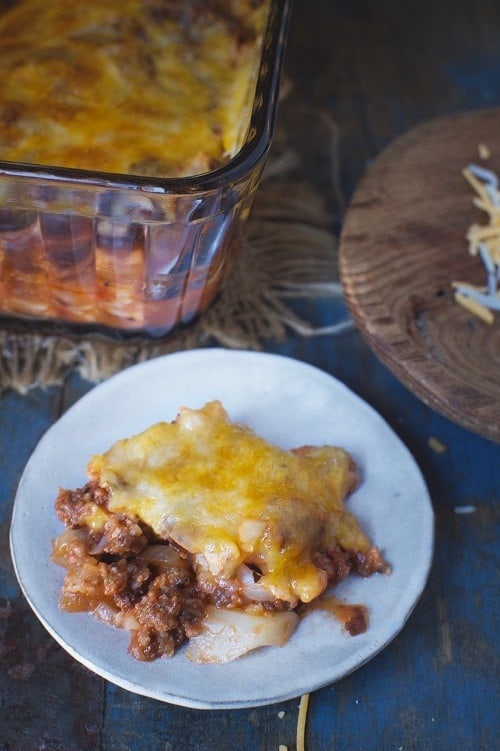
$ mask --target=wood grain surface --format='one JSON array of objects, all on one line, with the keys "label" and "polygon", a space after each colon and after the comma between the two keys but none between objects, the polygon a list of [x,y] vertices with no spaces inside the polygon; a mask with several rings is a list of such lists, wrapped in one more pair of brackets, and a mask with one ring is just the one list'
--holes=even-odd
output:
[{"label": "wood grain surface", "polygon": [[[494,324],[487,324],[462,308],[455,302],[452,281],[485,285],[486,273],[480,258],[469,256],[465,237],[470,224],[485,221],[485,215],[473,206],[474,193],[462,175],[462,170],[471,162],[499,172],[500,168],[500,109],[492,108],[437,118],[415,127],[389,145],[367,170],[348,208],[340,243],[340,269],[348,306],[362,334],[375,353],[400,380],[428,405],[460,425],[495,441],[500,441],[500,313],[496,314]],[[478,150],[479,143],[489,146],[492,155],[485,161],[480,160]]]}]

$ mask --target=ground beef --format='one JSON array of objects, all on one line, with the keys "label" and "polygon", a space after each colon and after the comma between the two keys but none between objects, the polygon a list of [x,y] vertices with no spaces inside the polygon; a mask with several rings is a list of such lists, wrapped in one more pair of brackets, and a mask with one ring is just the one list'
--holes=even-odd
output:
[{"label": "ground beef", "polygon": [[[70,612],[83,611],[93,612],[108,623],[129,628],[131,632],[130,651],[135,658],[141,660],[152,660],[162,656],[171,656],[180,645],[200,630],[208,599],[198,586],[195,575],[184,553],[170,546],[161,550],[170,554],[166,557],[157,554],[147,555],[156,549],[148,546],[155,542],[153,532],[135,517],[111,512],[107,508],[109,493],[95,482],[90,482],[75,491],[61,489],[56,500],[56,509],[59,519],[69,528],[54,542],[53,559],[67,569],[60,602],[62,609]],[[87,526],[86,520],[95,515],[98,510],[108,516],[101,529],[95,531]]]},{"label": "ground beef", "polygon": [[92,552],[106,553],[114,555],[129,556],[139,554],[147,545],[152,536],[151,532],[135,518],[119,514],[113,514],[109,520],[105,524],[102,536],[96,543]]},{"label": "ground beef", "polygon": [[346,631],[352,636],[356,636],[360,634],[365,633],[368,627],[368,613],[367,608],[361,605],[344,605],[344,611],[342,620]]},{"label": "ground beef", "polygon": [[[109,561],[84,553],[82,544],[78,543],[74,549],[62,589],[61,609],[71,612],[91,611],[113,625],[125,626],[131,630],[130,652],[137,660],[153,660],[164,655],[171,656],[180,645],[200,630],[200,624],[205,612],[207,600],[198,588],[193,574],[188,572],[185,566],[175,567],[159,572],[154,564],[120,558]],[[77,549],[82,555],[76,555]]]},{"label": "ground beef", "polygon": [[375,546],[370,548],[365,552],[357,552],[352,554],[352,560],[353,570],[365,577],[370,576],[374,573],[390,573],[391,567],[382,557],[379,549]]},{"label": "ground beef", "polygon": [[101,574],[103,585],[103,591],[106,598],[110,598],[117,607],[121,610],[127,611],[144,596],[154,575],[149,566],[122,558],[109,563],[99,562],[98,567]]},{"label": "ground beef", "polygon": [[313,564],[318,568],[322,569],[327,572],[329,586],[335,586],[351,572],[351,563],[349,554],[338,546],[335,546],[327,551],[315,553],[312,559]]},{"label": "ground beef", "polygon": [[129,650],[137,660],[153,660],[162,655],[169,656],[173,655],[178,646],[200,631],[200,624],[205,612],[206,602],[191,578],[187,580],[184,574],[179,575],[179,570],[172,569],[155,578],[144,597],[138,602],[133,611],[139,625],[133,632]]},{"label": "ground beef", "polygon": [[76,490],[61,489],[55,502],[56,513],[65,526],[71,529],[87,528],[86,520],[95,515],[98,510],[104,511],[109,516],[102,529],[93,531],[88,537],[88,552],[97,553],[108,553],[114,555],[128,555],[141,553],[153,536],[151,531],[135,517],[108,511],[107,507],[109,496],[108,491],[99,486],[97,482],[93,481]]},{"label": "ground beef", "polygon": [[127,557],[112,555],[108,552],[94,553],[88,551],[94,544],[93,536],[85,530],[78,529],[65,531],[55,542],[53,556],[55,561],[67,569],[60,600],[61,609],[70,612],[91,612],[109,624],[129,629],[131,633],[129,651],[137,660],[153,660],[162,656],[172,656],[177,648],[189,638],[199,632],[206,608],[207,598],[197,585],[194,573],[187,561],[174,551],[170,557],[174,561],[167,564],[147,560],[148,547],[142,551],[143,557],[128,553]]},{"label": "ground beef", "polygon": [[383,559],[378,548],[374,547],[370,548],[365,552],[355,552],[343,550],[340,546],[335,546],[324,552],[319,552],[314,555],[312,561],[317,567],[326,571],[328,578],[328,586],[335,586],[347,576],[350,572],[355,572],[365,577],[369,576],[376,572],[381,572],[388,573],[389,569],[387,562]]},{"label": "ground beef", "polygon": [[198,584],[206,597],[211,603],[217,607],[226,608],[238,608],[245,604],[246,601],[242,594],[240,584],[235,581],[224,581],[222,585],[218,580],[205,569],[198,568],[196,572]]},{"label": "ground beef", "polygon": [[107,490],[99,486],[97,482],[91,481],[81,488],[73,490],[60,489],[58,496],[55,502],[55,508],[59,519],[68,528],[77,528],[83,524],[83,519],[95,512],[95,506],[106,507],[109,495]]}]

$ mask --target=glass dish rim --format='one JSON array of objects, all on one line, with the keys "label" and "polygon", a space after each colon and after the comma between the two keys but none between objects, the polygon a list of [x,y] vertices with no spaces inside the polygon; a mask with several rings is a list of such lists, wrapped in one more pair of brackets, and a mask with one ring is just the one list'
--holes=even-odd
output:
[{"label": "glass dish rim", "polygon": [[29,178],[84,185],[99,188],[105,187],[126,190],[138,190],[158,194],[192,194],[221,188],[244,178],[264,159],[271,145],[276,117],[280,79],[286,46],[287,30],[292,0],[270,0],[270,13],[267,23],[252,109],[246,140],[237,153],[223,165],[209,172],[181,177],[162,177],[115,173],[0,160],[0,178]]}]

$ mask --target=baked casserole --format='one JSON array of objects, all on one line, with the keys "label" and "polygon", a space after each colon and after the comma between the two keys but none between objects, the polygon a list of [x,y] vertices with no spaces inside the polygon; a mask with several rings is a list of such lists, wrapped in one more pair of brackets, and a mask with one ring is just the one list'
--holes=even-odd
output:
[{"label": "baked casserole", "polygon": [[228,270],[241,225],[247,215],[270,143],[283,46],[287,0],[142,0],[71,2],[60,0],[16,0],[0,13],[0,313],[161,335],[192,319],[212,300]]},{"label": "baked casserole", "polygon": [[[160,422],[132,437],[117,441],[107,452],[93,457],[88,464],[89,482],[77,490],[62,489],[55,503],[58,516],[68,529],[54,541],[53,560],[67,569],[60,604],[65,611],[89,611],[105,622],[131,631],[130,652],[139,660],[149,660],[171,655],[188,640],[187,657],[196,662],[227,662],[257,647],[284,644],[297,627],[301,610],[353,572],[365,576],[390,570],[377,547],[372,544],[344,503],[359,481],[350,453],[335,446],[305,446],[289,451],[273,446],[244,425],[231,421],[219,400],[198,409],[182,408],[173,423]],[[357,633],[367,626],[357,624]]]},{"label": "baked casserole", "polygon": [[268,11],[268,0],[133,0],[66,3],[62,0],[19,0],[0,16],[0,67],[2,86],[0,97],[0,152],[2,160],[116,173],[169,177],[202,173],[221,165],[240,149],[248,122],[259,61],[259,49]]}]

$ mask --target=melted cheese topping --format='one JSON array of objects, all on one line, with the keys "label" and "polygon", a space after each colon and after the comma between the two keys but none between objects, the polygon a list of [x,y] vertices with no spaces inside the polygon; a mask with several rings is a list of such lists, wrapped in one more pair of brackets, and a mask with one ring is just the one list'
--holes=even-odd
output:
[{"label": "melted cheese topping", "polygon": [[105,0],[69,3],[62,0],[19,0],[0,16],[0,159],[4,160],[123,173],[175,176],[204,172],[225,161],[240,149],[248,123],[259,61],[261,37],[267,16],[268,0],[191,1],[175,0]]},{"label": "melted cheese topping", "polygon": [[[304,447],[292,453],[271,445],[248,428],[230,421],[220,402],[214,400],[199,410],[183,408],[174,423],[159,422],[138,435],[117,442],[105,454],[94,456],[88,466],[90,476],[110,491],[108,511],[134,514],[151,527],[160,538],[173,541],[193,555],[196,562],[220,582],[231,580],[243,564],[253,564],[263,574],[258,583],[275,597],[295,606],[299,600],[309,602],[326,588],[326,572],[313,563],[314,554],[337,544],[348,550],[368,551],[369,543],[353,516],[343,508],[343,499],[353,488],[356,478],[350,456],[343,449],[332,447]],[[85,522],[95,529],[102,522],[99,518],[89,518]]]}]

